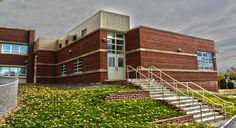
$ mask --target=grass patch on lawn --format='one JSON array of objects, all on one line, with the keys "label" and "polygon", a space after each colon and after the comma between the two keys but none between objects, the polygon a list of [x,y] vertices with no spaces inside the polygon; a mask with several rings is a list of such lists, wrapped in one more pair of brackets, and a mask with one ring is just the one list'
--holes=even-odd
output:
[{"label": "grass patch on lawn", "polygon": [[[136,88],[126,87],[116,87],[100,89],[92,90],[83,89],[79,90],[66,90],[55,88],[43,87],[39,87],[26,85],[24,86],[20,86],[19,90],[19,94],[22,99],[22,105],[20,106],[20,110],[6,118],[6,127],[73,127],[138,127],[154,127],[153,125],[147,124],[155,119],[162,119],[174,117],[179,116],[184,114],[181,112],[177,112],[176,110],[151,99],[143,100],[120,101],[116,102],[105,102],[104,98],[111,93],[129,91],[136,91]],[[159,126],[162,127],[168,127],[166,126]]]}]

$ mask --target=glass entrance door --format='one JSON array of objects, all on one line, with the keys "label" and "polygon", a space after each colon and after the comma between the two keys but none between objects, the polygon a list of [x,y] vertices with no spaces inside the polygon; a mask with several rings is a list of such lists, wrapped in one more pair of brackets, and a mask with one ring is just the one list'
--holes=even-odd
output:
[{"label": "glass entrance door", "polygon": [[120,34],[111,32],[109,32],[107,38],[107,49],[108,53],[107,57],[108,67],[108,79],[111,80],[124,80],[126,79],[125,74],[125,50],[124,45],[125,43],[124,34]]}]

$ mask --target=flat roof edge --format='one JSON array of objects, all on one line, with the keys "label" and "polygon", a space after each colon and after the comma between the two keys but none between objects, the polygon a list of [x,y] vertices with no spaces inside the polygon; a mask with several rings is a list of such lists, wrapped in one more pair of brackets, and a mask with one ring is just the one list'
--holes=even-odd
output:
[{"label": "flat roof edge", "polygon": [[141,25],[137,26],[129,30],[130,31],[134,30],[138,28],[141,28],[148,29],[161,32],[168,33],[172,34],[177,35],[188,37],[202,40],[209,41],[213,43],[214,43],[214,40],[202,38],[194,36],[184,34],[175,32],[173,32],[165,30],[154,28]]}]

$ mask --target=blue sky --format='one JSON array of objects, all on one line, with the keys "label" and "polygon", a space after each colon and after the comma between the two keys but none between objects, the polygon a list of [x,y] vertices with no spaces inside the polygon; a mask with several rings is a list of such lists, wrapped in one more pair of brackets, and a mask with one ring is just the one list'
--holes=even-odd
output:
[{"label": "blue sky", "polygon": [[97,11],[102,10],[112,11],[128,15],[131,17],[131,26],[143,25],[190,35],[214,40],[217,51],[217,59],[218,71],[222,72],[231,67],[236,67],[236,0],[147,0],[73,0],[0,0],[0,26],[5,27],[13,27],[27,29],[36,29],[36,37],[58,38],[82,22],[96,13]]}]

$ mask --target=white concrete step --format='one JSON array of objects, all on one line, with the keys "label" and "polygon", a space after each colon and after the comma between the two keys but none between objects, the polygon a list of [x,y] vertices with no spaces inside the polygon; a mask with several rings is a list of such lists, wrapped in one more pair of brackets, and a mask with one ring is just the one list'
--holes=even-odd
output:
[{"label": "white concrete step", "polygon": [[[200,110],[200,105],[196,105],[196,106],[185,107],[181,107],[183,110],[187,112],[190,111],[196,110]],[[206,105],[202,105],[201,108],[202,109],[209,108],[210,110],[210,107]],[[177,106],[178,106],[178,105],[177,104]]]},{"label": "white concrete step", "polygon": [[[162,98],[164,96],[161,94],[151,94],[150,96],[153,98]],[[175,96],[177,95],[172,93],[171,95],[171,93],[167,94],[165,92],[164,97],[166,98]]]},{"label": "white concrete step", "polygon": [[164,93],[165,94],[175,94],[175,93],[169,90],[163,90],[163,91],[161,90],[155,90],[153,91],[154,90],[150,91],[149,90],[150,94],[156,95],[154,94],[163,94],[164,91]]},{"label": "white concrete step", "polygon": [[[195,102],[197,101],[192,102],[192,100],[189,102],[180,102],[180,107],[182,107],[195,106],[203,103],[199,102]],[[177,105],[179,104],[177,103],[176,103]]]},{"label": "white concrete step", "polygon": [[[165,97],[164,100],[171,101],[169,102],[179,100],[179,96],[173,96],[169,97]],[[187,99],[189,97],[181,96],[180,95],[180,100]],[[157,99],[163,100],[163,98],[153,98],[155,99],[159,100]]]},{"label": "white concrete step", "polygon": [[[221,115],[217,115],[216,117],[213,116],[205,118],[202,119],[202,122],[213,122],[221,120],[223,120],[225,117]],[[201,119],[198,119],[194,121],[198,122],[196,123],[201,123]]]},{"label": "white concrete step", "polygon": [[193,103],[197,102],[199,102],[195,99],[190,98],[192,99],[189,98],[185,98],[187,99],[182,99],[179,101],[180,100],[171,101],[171,104],[175,105],[176,104],[180,104],[178,103],[183,104],[190,103],[195,102]]},{"label": "white concrete step", "polygon": [[[215,112],[204,112],[203,114],[202,112],[202,117],[208,117],[216,115],[216,116],[221,114],[218,112],[213,113]],[[194,119],[200,119],[201,118],[201,114],[195,114],[194,117]]]},{"label": "white concrete step", "polygon": [[[192,115],[196,114],[200,114],[201,111],[199,109],[195,109],[197,110],[187,111],[186,114],[192,114]],[[203,108],[202,111],[202,113],[210,112],[214,110],[211,108]]]}]

